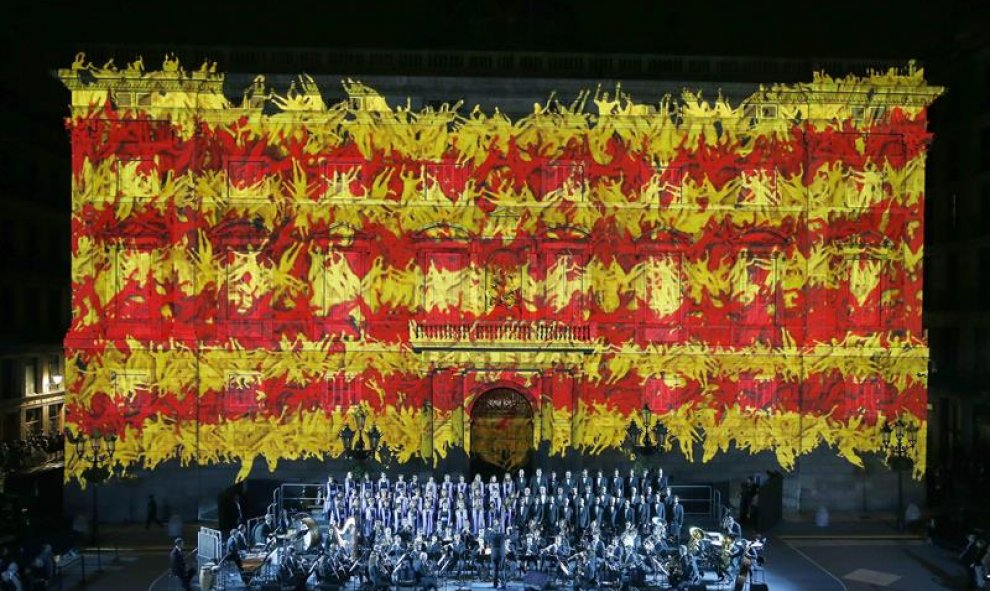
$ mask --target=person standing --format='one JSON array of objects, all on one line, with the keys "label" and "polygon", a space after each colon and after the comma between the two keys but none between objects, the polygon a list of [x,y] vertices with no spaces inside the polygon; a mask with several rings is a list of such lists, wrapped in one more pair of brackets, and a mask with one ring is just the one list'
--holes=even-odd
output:
[{"label": "person standing", "polygon": [[681,530],[683,526],[684,516],[684,508],[679,502],[679,498],[676,494],[673,498],[672,509],[671,524],[670,531],[675,543],[679,543],[681,538]]},{"label": "person standing", "polygon": [[187,568],[183,551],[183,541],[181,537],[174,540],[174,545],[170,553],[170,573],[180,580],[183,591],[191,591],[191,581],[195,570],[191,568]]},{"label": "person standing", "polygon": [[491,551],[491,558],[493,573],[493,588],[505,588],[505,582],[501,576],[502,567],[505,559],[505,535],[499,523],[497,523],[489,530],[486,542]]},{"label": "person standing", "polygon": [[161,527],[164,527],[164,523],[159,519],[158,514],[157,503],[154,494],[149,494],[146,509],[146,530],[150,528],[151,523],[155,523]]}]

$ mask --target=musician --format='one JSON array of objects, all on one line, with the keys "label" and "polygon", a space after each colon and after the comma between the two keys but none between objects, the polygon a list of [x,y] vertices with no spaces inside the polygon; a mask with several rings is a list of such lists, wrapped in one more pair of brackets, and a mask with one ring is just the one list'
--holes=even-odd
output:
[{"label": "musician", "polygon": [[506,472],[504,475],[503,480],[501,484],[501,494],[503,499],[508,499],[513,496],[516,492],[516,488],[515,483],[512,478],[510,473]]},{"label": "musician", "polygon": [[468,485],[465,480],[465,477],[462,473],[458,478],[458,482],[455,486],[458,500],[463,499],[466,504],[467,502],[467,496],[469,489]]},{"label": "musician", "polygon": [[684,508],[679,502],[679,497],[674,494],[671,509],[671,519],[670,532],[675,542],[679,542],[684,519]]},{"label": "musician", "polygon": [[449,548],[449,550],[451,557],[451,564],[457,567],[457,575],[460,576],[466,551],[466,545],[460,533],[455,533],[453,536],[453,541]]},{"label": "musician", "polygon": [[274,533],[274,529],[273,525],[274,521],[271,514],[266,514],[264,520],[260,522],[254,527],[251,536],[253,546],[263,546],[267,543],[269,536]]},{"label": "musician", "polygon": [[640,478],[637,476],[635,468],[630,468],[629,474],[626,480],[626,490],[639,489],[640,487]]},{"label": "musician", "polygon": [[549,505],[550,501],[545,487],[541,487],[539,496],[533,503],[531,518],[536,520],[541,527],[545,525],[548,514]]},{"label": "musician", "polygon": [[446,529],[450,528],[453,522],[453,512],[451,508],[450,501],[448,497],[445,494],[440,500],[438,505],[437,520],[438,529]]},{"label": "musician", "polygon": [[619,469],[615,469],[614,474],[611,481],[611,492],[613,496],[618,497],[624,497],[624,492],[625,482],[620,473]]},{"label": "musician", "polygon": [[433,534],[435,526],[434,519],[435,514],[432,504],[432,497],[428,497],[419,511],[419,527],[418,532],[424,535],[428,536]]},{"label": "musician", "polygon": [[426,591],[437,588],[436,579],[432,571],[427,551],[420,551],[413,554],[412,565],[415,575],[415,579],[419,589]]},{"label": "musician", "polygon": [[398,474],[396,482],[393,485],[393,490],[396,496],[401,495],[405,496],[407,492],[407,484],[404,478],[404,474]]},{"label": "musician", "polygon": [[456,506],[454,512],[454,522],[453,527],[456,532],[462,532],[470,526],[469,512],[467,508],[463,497],[459,497],[456,503]]},{"label": "musician", "polygon": [[505,582],[501,575],[503,565],[505,558],[505,534],[499,524],[496,523],[494,527],[489,530],[487,534],[487,540],[488,545],[491,549],[491,561],[493,572],[493,588],[505,588]]},{"label": "musician", "polygon": [[641,531],[646,531],[650,523],[651,515],[651,506],[647,501],[645,495],[640,497],[639,502],[636,508],[636,522]]},{"label": "musician", "polygon": [[485,522],[485,510],[482,504],[482,501],[480,497],[472,497],[473,507],[472,505],[471,522],[471,531],[474,535],[478,535],[479,531],[484,528]]},{"label": "musician", "polygon": [[500,516],[500,521],[504,530],[507,531],[515,525],[515,500],[510,496],[502,503],[499,518]]},{"label": "musician", "polygon": [[725,533],[732,536],[737,539],[742,537],[742,532],[741,525],[735,521],[731,514],[727,514],[723,526]]},{"label": "musician", "polygon": [[570,482],[570,489],[567,494],[570,494],[570,490],[576,490],[580,496],[584,494],[591,488],[592,481],[590,476],[588,476],[588,468],[582,468],[580,476],[574,477],[571,476],[571,471],[564,472],[564,483]]},{"label": "musician", "polygon": [[563,501],[562,509],[560,512],[561,516],[560,520],[563,525],[562,529],[569,533],[574,526],[576,520],[575,515],[575,511],[571,504],[570,499],[565,497]]},{"label": "musician", "polygon": [[578,532],[584,532],[589,528],[591,521],[591,510],[586,504],[584,498],[579,498],[577,508],[575,514],[575,525]]},{"label": "musician", "polygon": [[444,497],[448,499],[454,499],[455,489],[449,473],[444,474],[443,480],[440,484],[441,497]]},{"label": "musician", "polygon": [[532,518],[533,504],[533,500],[531,496],[531,490],[527,487],[523,487],[523,494],[518,498],[516,514],[517,518],[517,527],[521,527],[528,523]]},{"label": "musician", "polygon": [[622,508],[619,502],[619,496],[615,496],[611,498],[611,502],[605,513],[606,524],[606,529],[611,532],[617,533],[622,521]]},{"label": "musician", "polygon": [[521,565],[521,569],[524,574],[530,569],[537,565],[540,549],[536,537],[532,534],[525,534],[520,550],[522,556]]},{"label": "musician", "polygon": [[695,557],[689,553],[686,546],[680,545],[678,551],[678,559],[681,575],[681,579],[675,584],[673,580],[670,581],[676,589],[684,589],[701,581],[701,576],[697,561]]},{"label": "musician", "polygon": [[194,572],[194,568],[187,568],[183,551],[183,541],[181,537],[174,540],[174,545],[170,553],[170,571],[180,582],[184,591],[191,591],[191,582]]},{"label": "musician", "polygon": [[530,481],[529,486],[532,491],[541,491],[545,492],[545,488],[547,484],[546,476],[544,476],[541,468],[537,468],[534,475],[532,476]]},{"label": "musician", "polygon": [[603,489],[606,489],[608,486],[608,482],[604,475],[602,470],[598,469],[594,482],[594,492],[599,495],[603,494]]},{"label": "musician", "polygon": [[529,487],[529,483],[525,476],[525,470],[521,469],[517,472],[517,477],[515,483],[515,487],[516,491],[521,492]]},{"label": "musician", "polygon": [[546,510],[546,521],[553,530],[556,530],[561,517],[561,509],[560,502],[557,497],[549,497],[549,499]]},{"label": "musician", "polygon": [[553,494],[557,492],[561,485],[558,479],[556,471],[552,471],[549,479],[547,483],[547,489],[550,494]]},{"label": "musician", "polygon": [[600,558],[592,553],[584,559],[583,564],[579,570],[579,578],[577,584],[578,589],[599,589],[599,570]]},{"label": "musician", "polygon": [[220,563],[228,561],[233,562],[236,566],[242,579],[246,585],[246,580],[244,576],[244,570],[240,553],[240,544],[238,540],[238,529],[231,529],[228,539],[225,544],[225,554]]},{"label": "musician", "polygon": [[290,586],[294,589],[300,590],[305,589],[305,570],[297,557],[293,546],[286,546],[280,550],[282,556],[278,559],[279,569],[277,575],[279,582],[283,587]]},{"label": "musician", "polygon": [[495,524],[501,522],[501,513],[495,500],[490,500],[485,515],[485,526],[489,528],[494,527]]},{"label": "musician", "polygon": [[390,586],[384,570],[380,563],[380,558],[378,552],[372,551],[369,557],[368,564],[368,578],[373,590],[387,590]]},{"label": "musician", "polygon": [[481,479],[481,474],[476,474],[470,485],[470,493],[472,502],[476,499],[484,499],[484,484]]},{"label": "musician", "polygon": [[669,483],[668,476],[664,472],[662,467],[658,469],[655,479],[656,486],[658,490],[664,490],[668,489]]},{"label": "musician", "polygon": [[424,486],[424,495],[429,497],[436,498],[438,493],[438,486],[432,474],[428,479]]},{"label": "musician", "polygon": [[390,482],[385,472],[381,472],[378,481],[374,485],[373,490],[374,494],[379,494],[383,491],[389,491],[391,487],[390,486]]}]

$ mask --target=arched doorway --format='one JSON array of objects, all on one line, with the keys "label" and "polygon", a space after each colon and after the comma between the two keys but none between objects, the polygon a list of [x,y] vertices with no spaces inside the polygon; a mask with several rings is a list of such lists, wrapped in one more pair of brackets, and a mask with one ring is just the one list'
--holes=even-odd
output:
[{"label": "arched doorway", "polygon": [[533,447],[534,419],[532,406],[525,396],[512,388],[496,387],[480,395],[472,409],[470,447],[472,472],[482,474],[487,482],[489,475],[496,474],[501,482],[501,475],[505,472],[528,466]]}]

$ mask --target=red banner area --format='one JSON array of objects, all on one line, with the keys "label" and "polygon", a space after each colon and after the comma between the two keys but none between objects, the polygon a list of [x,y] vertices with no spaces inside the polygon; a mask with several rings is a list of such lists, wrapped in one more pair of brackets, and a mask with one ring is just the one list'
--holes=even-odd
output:
[{"label": "red banner area", "polygon": [[[222,74],[184,71],[173,61],[159,72],[96,69],[81,60],[60,75],[72,92],[73,229],[73,320],[67,339],[68,420],[75,431],[119,434],[117,461],[125,467],[152,467],[169,458],[208,462],[293,459],[342,453],[336,433],[362,407],[397,457],[436,460],[452,448],[482,445],[468,438],[473,400],[497,388],[515,391],[533,407],[534,444],[593,453],[618,445],[646,404],[687,457],[702,462],[727,449],[772,450],[785,468],[818,445],[831,445],[852,462],[879,448],[882,424],[898,416],[925,428],[927,353],[921,326],[925,109],[939,92],[914,71],[841,79],[819,75],[809,84],[763,90],[735,106],[686,93],[680,104],[638,105],[627,95],[595,96],[593,113],[551,102],[519,120],[446,106],[417,112],[392,108],[370,88],[348,81],[349,101],[328,107],[307,77],[283,97],[253,87],[238,106],[222,95]],[[918,475],[924,471],[924,435],[915,457]]]}]

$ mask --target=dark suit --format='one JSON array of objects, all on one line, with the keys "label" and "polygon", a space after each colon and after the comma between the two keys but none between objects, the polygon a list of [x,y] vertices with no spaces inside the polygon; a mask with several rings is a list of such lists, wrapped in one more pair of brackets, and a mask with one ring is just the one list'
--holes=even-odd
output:
[{"label": "dark suit", "polygon": [[682,504],[678,503],[673,506],[671,526],[671,532],[675,537],[675,541],[679,541],[684,519],[684,509]]},{"label": "dark suit", "polygon": [[182,585],[184,591],[191,591],[191,581],[194,571],[190,568],[187,569],[184,556],[181,550],[177,546],[172,549],[170,556],[170,570],[171,574],[179,579]]},{"label": "dark suit", "polygon": [[505,534],[498,530],[493,530],[488,532],[486,542],[491,550],[491,558],[493,570],[493,586],[497,587],[501,585],[500,581],[501,569],[505,559]]}]

